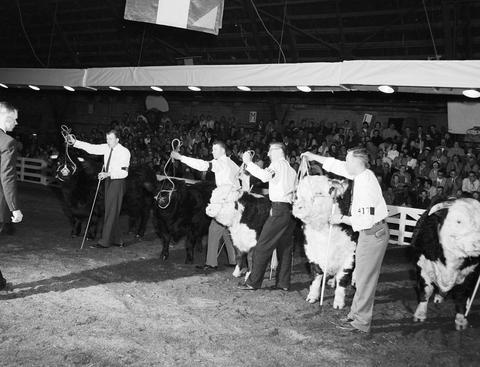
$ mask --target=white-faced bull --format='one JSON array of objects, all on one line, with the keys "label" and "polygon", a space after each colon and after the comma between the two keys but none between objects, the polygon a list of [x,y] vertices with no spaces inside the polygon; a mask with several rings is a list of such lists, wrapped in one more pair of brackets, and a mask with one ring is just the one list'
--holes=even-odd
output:
[{"label": "white-faced bull", "polygon": [[480,272],[479,268],[480,258],[480,203],[473,199],[463,198],[437,204],[425,212],[416,224],[412,240],[412,245],[415,250],[415,259],[417,271],[417,286],[419,302],[414,315],[414,321],[424,321],[427,317],[427,305],[430,298],[435,293],[434,302],[441,302],[448,293],[452,293],[455,300],[456,315],[455,324],[457,330],[465,329],[469,324],[465,316],[467,298],[471,297],[475,284]]},{"label": "white-faced bull", "polygon": [[336,285],[335,296],[333,304],[334,308],[343,308],[345,304],[345,288],[351,284],[355,261],[355,251],[359,233],[353,231],[351,227],[343,224],[332,226],[330,241],[329,240],[329,218],[332,212],[332,206],[335,206],[334,211],[348,216],[351,198],[351,185],[349,180],[334,180],[324,176],[306,176],[299,183],[297,190],[297,196],[293,206],[293,215],[301,220],[304,224],[303,228],[306,241],[305,246],[305,253],[310,262],[314,277],[306,301],[313,303],[319,299],[323,274],[334,277]]},{"label": "white-faced bull", "polygon": [[252,249],[256,246],[258,238],[265,222],[270,214],[271,204],[270,200],[263,196],[245,192],[230,185],[223,185],[213,190],[210,202],[206,209],[206,213],[223,225],[228,226],[232,239],[232,243],[238,251],[237,260],[237,265],[233,274],[236,277],[242,276],[246,261],[251,268]]}]

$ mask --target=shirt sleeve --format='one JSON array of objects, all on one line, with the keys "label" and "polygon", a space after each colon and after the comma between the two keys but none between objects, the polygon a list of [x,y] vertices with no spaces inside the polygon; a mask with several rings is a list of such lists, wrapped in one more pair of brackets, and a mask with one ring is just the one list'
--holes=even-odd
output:
[{"label": "shirt sleeve", "polygon": [[251,174],[259,179],[263,182],[267,182],[271,180],[275,175],[275,171],[271,164],[266,170],[261,168],[253,162],[249,162],[246,166],[247,171],[251,173]]},{"label": "shirt sleeve", "polygon": [[[212,162],[210,162],[199,159],[183,156],[182,155],[181,162],[197,170],[202,171],[207,171],[210,167]],[[213,166],[212,164],[212,168],[213,170]]]},{"label": "shirt sleeve", "polygon": [[353,176],[349,174],[346,168],[346,162],[342,161],[332,158],[326,158],[323,164],[323,168],[328,171],[338,175],[349,179],[353,179]]},{"label": "shirt sleeve", "polygon": [[15,142],[13,139],[8,145],[5,150],[1,152],[0,161],[0,170],[1,183],[3,190],[3,194],[8,207],[12,212],[18,209],[17,197],[16,180],[16,155]]},{"label": "shirt sleeve", "polygon": [[85,142],[77,140],[73,146],[76,148],[82,149],[90,154],[97,155],[104,155],[108,148],[108,144],[92,144]]},{"label": "shirt sleeve", "polygon": [[127,177],[128,175],[128,168],[130,164],[130,159],[131,155],[129,150],[125,148],[121,153],[119,158],[118,159],[119,166],[113,167],[112,168],[110,174],[110,178],[113,179],[122,179]]}]

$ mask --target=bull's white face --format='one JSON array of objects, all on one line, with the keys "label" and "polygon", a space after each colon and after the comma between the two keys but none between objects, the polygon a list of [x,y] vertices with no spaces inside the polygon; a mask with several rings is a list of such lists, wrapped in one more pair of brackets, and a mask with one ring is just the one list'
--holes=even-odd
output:
[{"label": "bull's white face", "polygon": [[237,189],[231,185],[222,185],[213,190],[209,203],[206,209],[206,214],[211,217],[217,220],[221,224],[227,226],[231,226],[236,218],[239,210],[235,208],[235,203],[240,197],[242,193],[241,190]]},{"label": "bull's white face", "polygon": [[321,226],[328,223],[332,210],[332,205],[334,205],[333,197],[336,195],[341,195],[345,192],[347,185],[340,182],[328,179],[326,176],[308,176],[300,181],[297,190],[297,197],[293,205],[293,215],[301,220],[305,223],[314,223]]},{"label": "bull's white face", "polygon": [[448,213],[440,230],[440,240],[445,251],[452,253],[456,256],[460,257],[473,256],[480,256],[480,203],[476,200],[468,198],[456,200],[448,210]]}]

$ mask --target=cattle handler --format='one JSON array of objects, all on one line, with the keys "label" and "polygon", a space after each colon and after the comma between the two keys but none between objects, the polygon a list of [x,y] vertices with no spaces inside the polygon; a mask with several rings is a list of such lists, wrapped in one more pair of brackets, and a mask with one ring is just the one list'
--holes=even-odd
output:
[{"label": "cattle handler", "polygon": [[[239,178],[239,168],[236,163],[231,160],[226,154],[226,145],[221,141],[217,140],[213,142],[212,149],[213,160],[209,161],[193,158],[182,155],[174,149],[171,153],[171,158],[178,160],[192,168],[201,171],[212,171],[215,175],[215,182],[217,187],[223,185],[232,185],[236,189],[240,189]],[[227,228],[219,223],[213,218],[209,227],[208,238],[208,243],[206,260],[205,264],[196,267],[206,272],[218,270],[218,249],[220,241],[223,238],[228,257],[229,265],[236,266],[236,256],[235,251],[230,234]]]},{"label": "cattle handler", "polygon": [[368,152],[363,148],[353,148],[347,152],[346,161],[342,161],[306,152],[301,155],[307,159],[316,161],[322,164],[325,170],[347,178],[353,180],[352,201],[349,216],[343,216],[335,213],[330,219],[330,224],[338,224],[342,223],[351,226],[353,230],[359,232],[359,236],[355,256],[355,269],[353,275],[353,279],[356,289],[351,308],[346,318],[341,319],[342,324],[338,328],[350,331],[359,331],[367,333],[370,331],[375,294],[382,263],[386,250],[389,238],[389,231],[385,219],[388,215],[387,207],[383,197],[381,188],[374,173],[367,168],[368,162]]},{"label": "cattle handler", "polygon": [[67,135],[67,142],[75,147],[86,151],[91,154],[104,156],[104,165],[102,170],[98,175],[98,180],[105,180],[105,212],[102,236],[98,243],[88,246],[92,248],[107,248],[113,246],[123,247],[124,245],[121,239],[121,233],[119,223],[119,218],[126,185],[124,180],[128,175],[128,171],[131,155],[129,150],[119,143],[119,133],[115,130],[110,130],[106,135],[106,144],[92,144],[76,140],[71,134]]},{"label": "cattle handler", "polygon": [[271,163],[268,168],[263,169],[253,163],[251,154],[247,151],[243,155],[243,161],[246,165],[246,170],[263,182],[269,182],[269,197],[272,203],[271,212],[264,225],[258,239],[257,244],[253,250],[252,271],[244,284],[238,287],[244,290],[255,290],[261,288],[265,272],[274,250],[277,249],[278,264],[274,289],[289,290],[290,284],[292,252],[293,248],[293,234],[295,223],[291,213],[296,181],[296,173],[286,159],[285,146],[281,143],[271,143],[268,152]]}]

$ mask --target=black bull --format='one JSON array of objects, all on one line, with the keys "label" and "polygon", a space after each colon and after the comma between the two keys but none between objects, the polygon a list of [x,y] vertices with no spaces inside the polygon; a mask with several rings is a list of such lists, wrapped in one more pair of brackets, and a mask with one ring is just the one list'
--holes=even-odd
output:
[{"label": "black bull", "polygon": [[199,182],[192,185],[188,185],[182,180],[173,180],[174,184],[174,188],[168,180],[164,180],[159,183],[160,192],[157,198],[158,205],[154,205],[154,224],[157,235],[161,238],[163,243],[162,258],[165,259],[169,257],[169,245],[180,240],[182,238],[186,238],[186,256],[185,263],[193,263],[194,253],[195,248],[200,249],[202,238],[207,235],[211,219],[206,215],[205,210],[208,204],[214,184],[209,182]]}]

